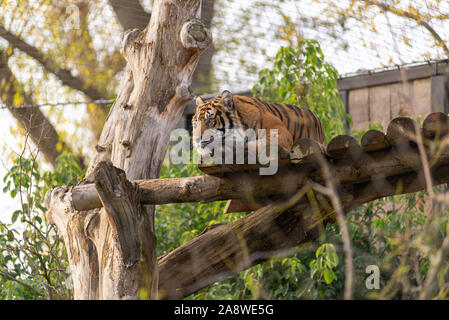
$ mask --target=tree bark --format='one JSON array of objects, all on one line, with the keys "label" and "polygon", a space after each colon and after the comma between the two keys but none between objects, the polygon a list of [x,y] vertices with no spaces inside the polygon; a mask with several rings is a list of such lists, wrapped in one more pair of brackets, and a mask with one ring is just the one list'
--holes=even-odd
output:
[{"label": "tree bark", "polygon": [[[135,29],[143,29],[147,24],[152,14],[146,12],[140,4],[138,0],[129,0],[125,1],[121,0],[108,0],[115,13],[119,22],[124,30]],[[212,64],[212,58],[215,52],[214,47],[211,45],[201,56],[194,74],[191,87],[195,95],[203,94],[209,92],[210,92]],[[211,27],[214,14],[214,8],[215,0],[202,0],[201,19],[208,29]]]},{"label": "tree bark", "polygon": [[[127,61],[127,67],[121,83],[119,93],[106,122],[94,156],[87,170],[86,180],[96,182],[97,193],[101,188],[97,176],[103,161],[109,161],[116,167],[122,169],[129,180],[157,178],[169,143],[170,134],[180,120],[185,103],[191,99],[190,86],[193,74],[201,54],[211,43],[210,32],[200,20],[200,0],[155,0],[149,25],[142,31],[136,29],[125,33],[122,42],[122,51]],[[119,204],[107,206],[101,210],[77,211],[71,205],[71,192],[64,189],[56,189],[46,195],[47,214],[49,222],[55,223],[65,240],[71,266],[75,271],[74,293],[76,299],[120,299],[157,298],[158,276],[156,265],[154,226],[154,206],[144,206],[142,210],[126,209],[126,216],[136,219],[137,225],[130,223],[133,227],[119,228],[116,219],[124,210]],[[139,255],[130,254],[123,242],[131,228],[138,234]],[[102,203],[114,195],[114,187],[109,186],[103,194]],[[131,195],[127,201],[129,209],[137,206]],[[122,186],[127,184],[120,179]],[[125,191],[118,190],[121,196]]]}]

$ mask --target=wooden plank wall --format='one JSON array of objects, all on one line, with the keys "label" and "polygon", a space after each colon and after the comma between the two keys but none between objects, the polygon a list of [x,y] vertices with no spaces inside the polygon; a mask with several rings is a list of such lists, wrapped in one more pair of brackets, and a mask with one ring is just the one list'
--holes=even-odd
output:
[{"label": "wooden plank wall", "polygon": [[425,78],[403,83],[397,83],[350,90],[348,92],[348,104],[347,109],[353,120],[353,125],[352,129],[368,129],[370,122],[383,125],[382,126],[385,131],[388,125],[393,118],[400,116],[414,117],[421,116],[425,117],[428,113],[432,112],[431,93],[431,78]]},{"label": "wooden plank wall", "polygon": [[[431,86],[431,78],[424,78],[411,81],[369,87],[360,89],[348,90],[348,101],[347,110],[351,114],[353,121],[353,129],[368,129],[368,122],[381,124],[384,132],[392,119],[399,116],[414,117],[420,116],[425,117],[432,111]],[[396,209],[396,205],[388,200],[381,208],[386,212]],[[429,212],[432,207],[432,201],[425,201],[425,212]]]}]

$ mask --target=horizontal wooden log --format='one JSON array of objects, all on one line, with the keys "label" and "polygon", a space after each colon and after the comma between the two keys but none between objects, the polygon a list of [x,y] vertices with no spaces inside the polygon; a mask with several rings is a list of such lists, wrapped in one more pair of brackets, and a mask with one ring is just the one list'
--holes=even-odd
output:
[{"label": "horizontal wooden log", "polygon": [[329,143],[327,147],[327,153],[330,157],[339,159],[340,158],[350,157],[356,159],[360,157],[362,149],[358,141],[354,137],[347,135],[339,135],[332,139]]},{"label": "horizontal wooden log", "polygon": [[369,152],[381,150],[386,149],[390,147],[390,144],[386,136],[383,132],[377,130],[373,130],[371,129],[366,132],[362,137],[361,142],[362,147],[364,151]]},{"label": "horizontal wooden log", "polygon": [[72,202],[75,210],[80,211],[93,209],[97,208],[101,208],[103,205],[97,192],[94,184],[86,183],[88,184],[81,184],[76,186],[72,188]]},{"label": "horizontal wooden log", "polygon": [[[232,199],[250,199],[295,192],[309,180],[320,183],[324,181],[320,169],[315,162],[297,166],[280,166],[277,174],[270,176],[260,176],[258,170],[224,173],[220,176],[207,175],[194,177],[163,179],[154,179],[135,181],[138,185],[141,193],[140,197],[142,204],[158,204],[188,202],[207,202]],[[332,172],[335,180],[343,184],[360,183],[374,179],[379,176],[386,177],[416,171],[422,167],[421,158],[417,149],[411,147],[404,149],[393,148],[370,153],[363,152],[359,159],[349,158],[336,159],[332,165]],[[87,210],[101,202],[96,199],[98,195],[93,184],[79,185],[72,188],[72,205],[77,210]],[[438,155],[438,159],[429,156],[430,162],[435,165],[449,164],[449,146],[446,146]],[[83,199],[75,203],[76,199]],[[82,197],[76,194],[82,193]]]},{"label": "horizontal wooden log", "polygon": [[302,164],[308,162],[317,160],[317,153],[321,153],[322,155],[326,155],[326,148],[322,145],[316,141],[308,138],[302,138],[295,142],[292,147],[290,151],[290,159],[291,163],[298,164]]},{"label": "horizontal wooden log", "polygon": [[[281,167],[276,175],[268,176],[260,176],[258,170],[254,170],[245,172],[236,172],[226,173],[220,176],[207,175],[183,178],[138,180],[133,182],[138,184],[140,191],[140,199],[143,204],[158,204],[188,202],[210,202],[220,200],[260,197],[277,194],[289,193],[298,189],[304,183],[307,176],[313,169],[312,166],[304,166],[297,170],[291,170],[287,167]],[[76,210],[86,210],[98,205],[99,201],[96,198],[96,193],[95,186],[90,184],[72,187],[72,204]],[[81,192],[82,196],[76,195]]]},{"label": "horizontal wooden log", "polygon": [[416,142],[416,121],[410,118],[404,117],[397,117],[391,121],[388,127],[387,132],[387,138],[390,144],[394,146],[399,145],[407,144],[411,142]]},{"label": "horizontal wooden log", "polygon": [[[216,175],[224,173],[235,172],[247,171],[254,170],[264,167],[268,167],[270,164],[263,165],[259,163],[253,164],[246,163],[242,164],[227,164],[203,163],[198,165],[199,170],[207,174]],[[284,158],[286,159],[279,158],[278,162],[279,166],[282,166],[290,164],[290,159]]]},{"label": "horizontal wooden log", "polygon": [[427,116],[423,123],[423,133],[424,137],[434,139],[440,139],[449,133],[449,117],[444,113],[440,112],[436,112],[431,114]]}]

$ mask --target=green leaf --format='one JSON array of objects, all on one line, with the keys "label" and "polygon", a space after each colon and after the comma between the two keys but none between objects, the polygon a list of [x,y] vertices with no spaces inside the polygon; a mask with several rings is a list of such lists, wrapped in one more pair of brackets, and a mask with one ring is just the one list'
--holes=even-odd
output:
[{"label": "green leaf", "polygon": [[338,256],[336,252],[335,246],[334,245],[330,245],[328,248],[328,256],[329,262],[333,268],[337,266],[339,261]]},{"label": "green leaf", "polygon": [[11,218],[11,222],[14,223],[15,223],[18,217],[22,212],[21,210],[17,210],[15,211],[14,211]]},{"label": "green leaf", "polygon": [[326,284],[331,284],[334,279],[335,281],[336,277],[336,276],[334,272],[330,269],[326,268],[323,273]]}]

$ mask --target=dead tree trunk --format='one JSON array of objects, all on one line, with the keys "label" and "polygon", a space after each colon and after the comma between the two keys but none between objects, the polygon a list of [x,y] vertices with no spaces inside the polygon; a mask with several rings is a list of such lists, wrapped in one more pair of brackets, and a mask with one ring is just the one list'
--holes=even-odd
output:
[{"label": "dead tree trunk", "polygon": [[[63,237],[67,248],[74,286],[74,299],[129,299],[157,297],[158,280],[154,230],[154,205],[142,206],[138,200],[136,186],[126,181],[124,174],[131,180],[157,178],[169,143],[170,134],[180,120],[185,103],[191,98],[190,89],[191,80],[201,54],[211,43],[211,34],[200,20],[201,0],[155,0],[150,22],[144,30],[135,29],[125,33],[122,42],[122,51],[127,61],[127,67],[118,96],[107,119],[94,156],[87,171],[86,181],[94,182],[104,208],[100,210],[76,211],[71,205],[71,192],[63,188],[58,188],[47,194],[46,201],[48,222],[56,224]],[[103,160],[109,161],[123,172],[103,164],[96,166]]]}]

